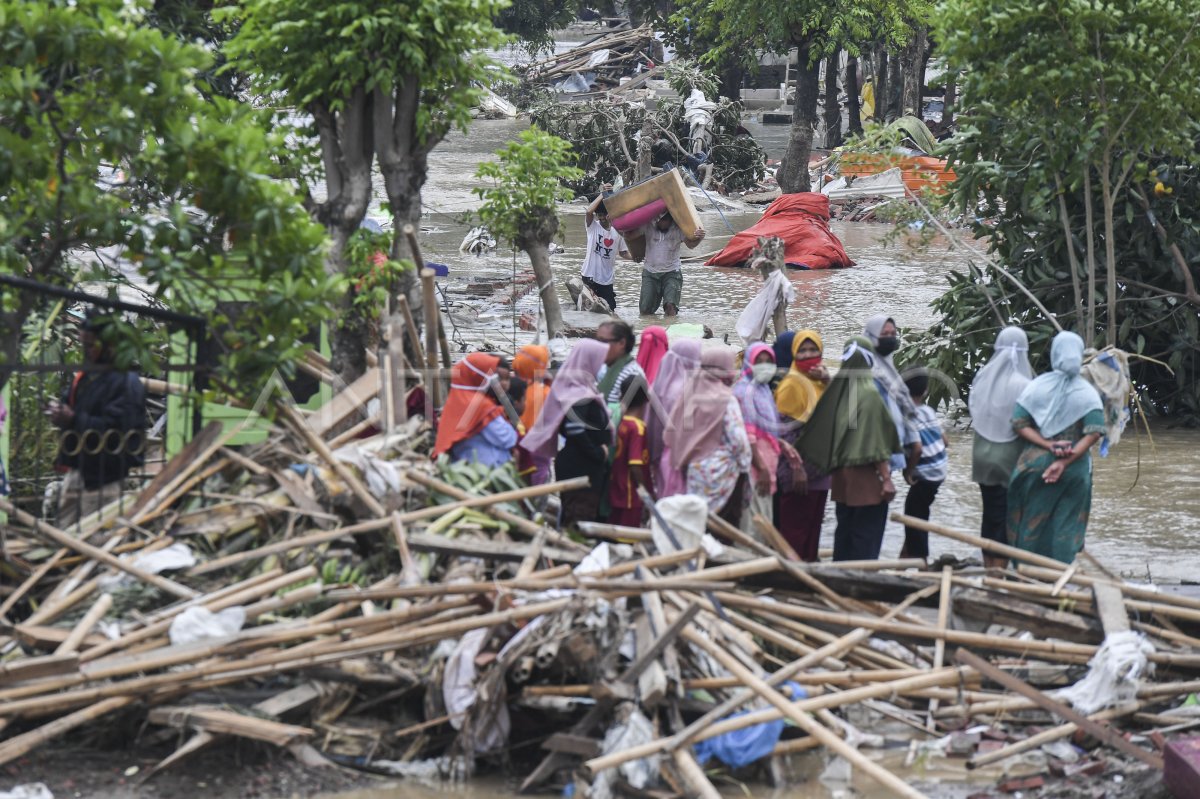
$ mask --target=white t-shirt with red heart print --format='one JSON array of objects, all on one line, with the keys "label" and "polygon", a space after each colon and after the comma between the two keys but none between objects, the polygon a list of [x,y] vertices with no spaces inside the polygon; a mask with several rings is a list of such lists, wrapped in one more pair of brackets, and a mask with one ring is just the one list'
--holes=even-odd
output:
[{"label": "white t-shirt with red heart print", "polygon": [[623,238],[615,228],[605,229],[596,219],[587,227],[587,254],[582,270],[582,276],[603,285],[611,285],[614,281],[615,264],[621,251],[628,250]]}]

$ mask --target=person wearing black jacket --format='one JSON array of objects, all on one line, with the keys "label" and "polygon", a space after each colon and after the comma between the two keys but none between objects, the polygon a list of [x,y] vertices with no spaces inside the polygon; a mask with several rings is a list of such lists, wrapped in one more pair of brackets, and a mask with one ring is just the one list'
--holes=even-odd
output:
[{"label": "person wearing black jacket", "polygon": [[87,369],[76,373],[60,401],[52,401],[46,411],[51,421],[62,430],[56,468],[65,472],[56,521],[58,527],[63,530],[120,497],[123,482],[132,467],[142,464],[145,441],[145,390],[136,372],[113,369],[112,349],[102,341],[104,329],[112,320],[91,308],[81,326],[80,341]]}]

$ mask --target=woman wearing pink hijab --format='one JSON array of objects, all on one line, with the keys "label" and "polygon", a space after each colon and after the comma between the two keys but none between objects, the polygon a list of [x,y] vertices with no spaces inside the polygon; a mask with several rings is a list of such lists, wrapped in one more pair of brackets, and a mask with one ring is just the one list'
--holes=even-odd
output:
[{"label": "woman wearing pink hijab", "polygon": [[740,522],[746,500],[746,488],[752,457],[751,449],[739,403],[731,391],[735,378],[734,353],[726,347],[714,347],[702,352],[700,368],[689,378],[684,400],[676,403],[671,413],[664,439],[671,452],[671,466],[686,473],[687,493],[703,497],[711,510],[736,527]]},{"label": "woman wearing pink hijab", "polygon": [[669,351],[668,339],[666,330],[659,326],[649,326],[642,331],[636,359],[645,375],[649,385],[653,386],[662,364]]},{"label": "woman wearing pink hijab", "polygon": [[647,430],[653,467],[653,483],[660,498],[686,493],[686,481],[683,472],[672,467],[670,449],[666,445],[664,438],[670,414],[683,395],[691,374],[699,368],[702,345],[701,340],[688,338],[679,340],[672,344],[660,364],[656,381],[651,390],[651,404],[647,416]]},{"label": "woman wearing pink hijab", "polygon": [[[556,479],[564,480],[587,475],[591,482],[588,488],[563,493],[560,527],[564,529],[580,521],[592,521],[598,518],[600,500],[607,488],[608,454],[613,442],[608,410],[597,388],[597,372],[603,367],[609,347],[601,341],[583,339],[578,342],[555,377],[537,422],[519,445],[535,456],[554,457]],[[557,445],[560,434],[566,442],[560,450]]]}]

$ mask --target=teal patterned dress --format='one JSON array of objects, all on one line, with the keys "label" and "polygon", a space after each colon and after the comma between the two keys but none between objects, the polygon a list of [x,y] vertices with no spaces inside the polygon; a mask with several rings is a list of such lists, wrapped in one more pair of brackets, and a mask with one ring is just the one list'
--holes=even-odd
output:
[{"label": "teal patterned dress", "polygon": [[[1067,563],[1073,562],[1078,552],[1083,548],[1092,495],[1092,464],[1090,451],[1066,468],[1058,482],[1048,485],[1041,476],[1056,459],[1052,452],[1026,441],[1011,476],[1008,493],[1008,536],[1013,546]],[[1103,411],[1094,409],[1052,439],[1076,442],[1085,435],[1105,432]],[[1036,426],[1030,414],[1019,403],[1014,407],[1013,424],[1015,429]]]}]

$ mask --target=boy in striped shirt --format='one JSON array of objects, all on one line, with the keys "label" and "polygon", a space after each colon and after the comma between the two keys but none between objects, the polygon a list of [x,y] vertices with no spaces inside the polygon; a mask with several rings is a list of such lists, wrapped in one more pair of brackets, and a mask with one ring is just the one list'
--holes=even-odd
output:
[{"label": "boy in striped shirt", "polygon": [[[921,367],[908,372],[905,381],[916,410],[916,431],[920,438],[919,458],[905,470],[904,476],[910,487],[905,502],[905,515],[925,520],[930,519],[930,509],[940,487],[947,476],[948,458],[945,436],[935,410],[926,404],[929,382],[928,371]],[[929,559],[928,532],[905,526],[905,541],[900,557]]]}]

